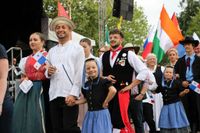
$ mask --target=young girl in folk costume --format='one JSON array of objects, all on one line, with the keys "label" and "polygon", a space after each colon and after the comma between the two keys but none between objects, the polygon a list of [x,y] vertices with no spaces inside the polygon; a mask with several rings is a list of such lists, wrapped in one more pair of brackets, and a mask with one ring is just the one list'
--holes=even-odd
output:
[{"label": "young girl in folk costume", "polygon": [[23,73],[22,78],[22,83],[26,80],[32,82],[32,86],[28,92],[20,90],[20,91],[15,102],[14,109],[13,117],[13,121],[12,126],[13,124],[13,130],[12,128],[13,133],[45,133],[44,116],[44,102],[43,97],[42,80],[46,79],[44,74],[45,70],[45,64],[41,64],[41,66],[36,65],[37,61],[35,59],[37,55],[44,55],[39,57],[43,57],[47,55],[47,52],[43,50],[43,46],[45,41],[45,38],[43,34],[37,32],[30,35],[29,41],[30,49],[31,47],[33,53],[27,57],[23,58],[20,62],[19,66]]},{"label": "young girl in folk costume", "polygon": [[[113,98],[116,92],[116,89],[112,86],[111,82],[106,79],[100,78],[100,69],[98,64],[95,59],[91,58],[85,61],[85,71],[83,75],[83,80],[84,84],[82,90],[82,91],[84,98],[79,99],[74,103],[78,104],[82,104],[86,102],[88,103],[88,111],[85,116],[82,127],[82,133],[112,133],[112,127],[110,115],[108,109],[107,109],[109,101]],[[88,80],[86,83],[85,80],[85,75],[87,75]]]},{"label": "young girl in folk costume", "polygon": [[166,66],[166,68],[165,68],[161,84],[159,84],[158,89],[157,88],[156,92],[161,92],[163,96],[163,101],[164,105],[162,108],[159,120],[160,133],[189,133],[189,122],[188,122],[182,102],[180,101],[180,97],[183,96],[189,92],[189,89],[182,89],[180,82],[176,79],[175,78],[174,70],[172,66]]}]

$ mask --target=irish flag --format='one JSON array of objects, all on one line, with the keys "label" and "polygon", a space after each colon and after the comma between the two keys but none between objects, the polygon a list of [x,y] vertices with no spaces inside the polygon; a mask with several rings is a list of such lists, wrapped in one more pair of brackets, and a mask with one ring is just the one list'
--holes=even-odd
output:
[{"label": "irish flag", "polygon": [[176,46],[180,42],[178,41],[183,40],[183,37],[181,33],[178,29],[174,24],[168,15],[166,10],[163,5],[163,7],[161,11],[159,22],[157,28],[156,33],[154,37],[153,44],[153,48],[152,52],[157,55],[158,63],[160,63],[161,62],[165,54],[169,48]]}]

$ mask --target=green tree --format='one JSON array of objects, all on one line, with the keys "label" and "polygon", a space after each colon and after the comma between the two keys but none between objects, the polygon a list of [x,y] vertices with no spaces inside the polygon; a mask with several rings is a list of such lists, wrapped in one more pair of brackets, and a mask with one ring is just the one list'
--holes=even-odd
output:
[{"label": "green tree", "polygon": [[199,9],[196,15],[192,17],[191,22],[189,26],[186,34],[191,35],[195,32],[200,38],[200,11]]},{"label": "green tree", "polygon": [[[83,1],[77,0],[59,0],[68,11],[70,6],[71,8],[71,13],[72,19],[74,22],[76,26],[75,32],[96,40],[96,43],[98,43],[98,2],[94,2],[94,0],[81,0]],[[145,38],[147,34],[148,26],[147,20],[143,13],[142,8],[135,6],[134,9],[133,21],[127,21],[123,20],[122,26],[122,30],[125,35],[125,43],[127,42],[131,42],[138,45],[142,45]],[[54,0],[44,0],[44,8],[47,15],[51,18],[57,16],[57,2]],[[108,25],[109,30],[115,28],[119,19],[112,16],[112,9],[110,0],[106,7],[107,13],[107,17],[106,22]]]},{"label": "green tree", "polygon": [[180,3],[180,4],[183,9],[184,10],[180,13],[179,22],[180,28],[182,29],[182,33],[185,35],[190,33],[187,33],[191,30],[189,30],[190,28],[192,19],[197,13],[199,9],[200,3],[198,0],[182,0]]}]

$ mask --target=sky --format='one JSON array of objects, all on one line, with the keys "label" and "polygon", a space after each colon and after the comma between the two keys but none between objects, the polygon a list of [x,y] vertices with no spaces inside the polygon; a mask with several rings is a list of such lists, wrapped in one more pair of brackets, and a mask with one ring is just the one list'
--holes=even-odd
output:
[{"label": "sky", "polygon": [[143,8],[144,13],[147,17],[149,25],[153,26],[157,25],[158,20],[160,15],[160,12],[162,8],[164,2],[165,9],[167,10],[169,17],[170,15],[170,18],[175,11],[178,15],[181,11],[181,9],[179,4],[180,0],[135,0],[137,3],[137,5]]}]

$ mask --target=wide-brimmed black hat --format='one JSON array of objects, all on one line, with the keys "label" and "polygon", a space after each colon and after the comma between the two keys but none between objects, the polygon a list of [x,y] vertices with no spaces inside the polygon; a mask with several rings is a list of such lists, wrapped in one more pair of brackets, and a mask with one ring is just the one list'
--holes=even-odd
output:
[{"label": "wide-brimmed black hat", "polygon": [[190,43],[193,44],[194,47],[198,46],[199,42],[198,40],[194,40],[194,38],[189,36],[186,36],[184,40],[179,41],[179,43],[183,44],[182,45]]}]

